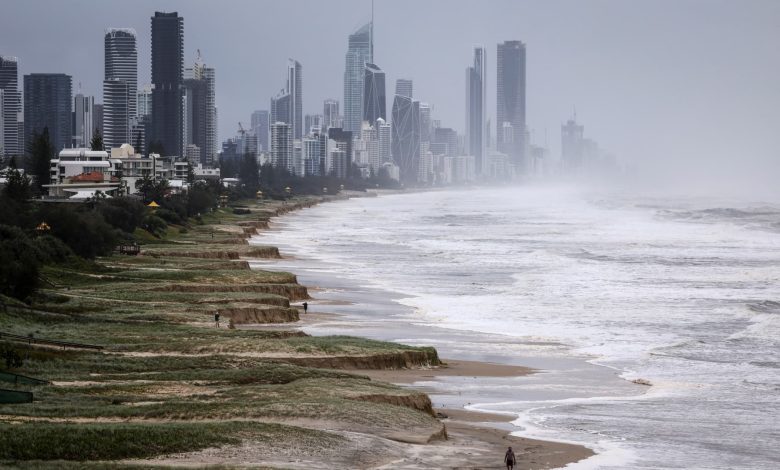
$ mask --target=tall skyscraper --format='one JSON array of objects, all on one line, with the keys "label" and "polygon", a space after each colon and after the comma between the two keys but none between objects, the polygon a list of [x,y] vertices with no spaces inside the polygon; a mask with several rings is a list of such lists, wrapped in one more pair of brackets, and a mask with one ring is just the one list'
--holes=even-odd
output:
[{"label": "tall skyscraper", "polygon": [[290,93],[285,90],[281,90],[277,96],[271,99],[271,106],[270,115],[271,123],[282,122],[291,125],[292,119],[292,115],[290,110],[292,99]]},{"label": "tall skyscraper", "polygon": [[183,19],[175,12],[170,13],[156,12],[151,19],[152,39],[152,58],[151,77],[153,86],[152,97],[152,130],[151,141],[161,144],[165,155],[174,156],[179,156],[183,155],[182,145],[183,111],[182,87],[183,83]]},{"label": "tall skyscraper", "polygon": [[304,135],[303,122],[302,91],[302,66],[297,60],[290,59],[288,66],[288,89],[291,99],[290,110],[293,139],[300,139]]},{"label": "tall skyscraper", "polygon": [[322,131],[323,127],[324,119],[323,115],[317,114],[311,115],[307,113],[304,117],[304,135],[314,134],[318,134]]},{"label": "tall skyscraper", "polygon": [[35,73],[24,76],[24,112],[25,142],[29,143],[34,133],[40,134],[44,128],[48,127],[51,142],[56,153],[70,145],[72,129],[71,125],[72,81],[71,76],[64,74]]},{"label": "tall skyscraper", "polygon": [[205,81],[193,78],[185,78],[183,82],[184,88],[184,110],[183,133],[184,141],[183,143],[185,150],[190,147],[190,153],[193,153],[191,147],[196,147],[202,164],[207,162],[202,159],[207,148],[206,139],[206,123],[207,117],[206,94],[207,94]]},{"label": "tall skyscraper", "polygon": [[522,171],[525,164],[526,130],[526,46],[520,41],[507,41],[498,45],[497,52],[497,116],[496,129],[498,133],[498,151],[507,154],[517,170]]},{"label": "tall skyscraper", "polygon": [[271,162],[274,167],[285,169],[289,171],[293,171],[293,147],[292,130],[290,124],[283,122],[274,122],[271,126]]},{"label": "tall skyscraper", "polygon": [[344,78],[344,130],[356,133],[360,132],[363,115],[362,111],[364,84],[364,69],[366,63],[373,63],[373,23],[369,22],[349,36]]},{"label": "tall skyscraper", "polygon": [[270,115],[268,110],[255,110],[251,116],[251,128],[257,137],[259,147],[261,147],[262,151],[268,152],[270,151],[269,142],[270,122],[269,121]]},{"label": "tall skyscraper", "polygon": [[391,145],[393,158],[400,171],[400,181],[405,184],[412,184],[417,183],[420,159],[420,103],[407,96],[397,94],[394,99],[392,111],[392,130]]},{"label": "tall skyscraper", "polygon": [[0,56],[0,155],[11,156],[20,155],[24,154],[24,142],[19,142],[18,137],[18,131],[17,116],[21,108],[21,103],[20,94],[18,90],[18,58],[9,56]]},{"label": "tall skyscraper", "polygon": [[217,131],[215,97],[215,69],[208,67],[202,62],[199,52],[193,67],[185,69],[184,76],[184,119],[183,123],[184,135],[183,146],[195,145],[200,149],[201,163],[205,166],[210,167],[217,163]]},{"label": "tall skyscraper", "polygon": [[134,29],[124,28],[111,28],[106,31],[104,38],[104,80],[103,84],[104,124],[105,133],[103,137],[106,148],[118,147],[125,143],[129,143],[131,139],[131,129],[137,117],[137,58],[136,33]]},{"label": "tall skyscraper", "polygon": [[419,104],[420,126],[420,139],[421,143],[425,142],[430,143],[433,130],[433,124],[431,114],[431,107],[429,103],[421,102]]},{"label": "tall skyscraper", "polygon": [[391,128],[392,126],[383,119],[379,118],[376,122],[376,126],[378,133],[379,159],[381,164],[388,163],[391,159]]},{"label": "tall skyscraper", "polygon": [[402,79],[404,78],[396,80],[395,94],[412,98],[413,96],[413,81],[410,79]]},{"label": "tall skyscraper", "polygon": [[324,119],[323,126],[325,131],[331,127],[341,127],[341,124],[339,122],[339,101],[334,99],[325,99],[323,106],[323,113]]},{"label": "tall skyscraper", "polygon": [[354,134],[350,131],[346,131],[341,128],[330,128],[328,134],[329,139],[334,142],[336,149],[330,153],[331,163],[330,167],[328,171],[339,178],[347,178],[351,173],[353,149],[353,138]]},{"label": "tall skyscraper", "polygon": [[487,69],[486,60],[486,51],[484,47],[479,46],[474,48],[473,66],[466,68],[466,123],[465,144],[466,152],[475,158],[475,171],[477,175],[481,175],[483,162],[486,156],[487,141],[486,112],[486,87],[487,83],[486,74]]},{"label": "tall skyscraper", "polygon": [[364,74],[363,112],[362,120],[367,122],[373,126],[378,118],[386,119],[385,74],[379,67],[372,63],[366,63]]},{"label": "tall skyscraper", "polygon": [[136,115],[139,120],[147,115],[151,119],[152,109],[152,87],[150,84],[145,86],[137,91],[137,113]]},{"label": "tall skyscraper", "polygon": [[131,129],[133,122],[130,118],[131,108],[130,103],[136,101],[133,91],[129,87],[129,83],[125,81],[117,79],[103,80],[104,130],[103,138],[104,144],[107,149],[120,147],[123,143],[130,143],[131,137]]},{"label": "tall skyscraper", "polygon": [[297,61],[290,59],[287,69],[287,75],[286,86],[276,96],[271,99],[271,123],[282,122],[290,125],[293,139],[300,139],[304,133],[303,130],[304,125],[303,118],[302,95],[302,65]]},{"label": "tall skyscraper", "polygon": [[79,92],[74,98],[72,123],[73,129],[72,133],[74,146],[79,147],[89,147],[95,130],[95,101],[93,96],[85,96]]},{"label": "tall skyscraper", "polygon": [[564,171],[571,173],[577,172],[581,167],[583,162],[584,136],[584,126],[576,123],[576,115],[561,126],[561,160]]},{"label": "tall skyscraper", "polygon": [[432,142],[439,144],[443,147],[445,151],[444,153],[449,157],[455,157],[459,156],[458,147],[458,137],[457,133],[454,129],[437,127],[435,128]]}]

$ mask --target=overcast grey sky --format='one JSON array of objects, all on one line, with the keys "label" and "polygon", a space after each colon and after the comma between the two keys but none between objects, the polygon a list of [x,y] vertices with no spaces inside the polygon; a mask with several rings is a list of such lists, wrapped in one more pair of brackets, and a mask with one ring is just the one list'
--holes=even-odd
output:
[{"label": "overcast grey sky", "polygon": [[[686,161],[714,160],[743,167],[768,168],[780,159],[780,1],[665,0],[653,1],[591,0],[376,0],[375,62],[387,72],[389,95],[397,77],[413,77],[416,98],[434,105],[434,118],[462,133],[464,126],[465,67],[470,64],[473,44],[484,44],[488,49],[488,111],[495,123],[495,56],[497,42],[520,39],[527,44],[528,122],[537,143],[544,143],[545,131],[555,157],[559,152],[560,124],[571,115],[574,105],[587,134],[626,161]],[[343,101],[343,74],[347,36],[370,18],[370,0],[287,1],[125,0],[1,0],[0,53],[20,57],[20,72],[62,72],[71,74],[86,94],[102,95],[103,31],[105,27],[132,27],[138,31],[139,85],[150,80],[150,18],[155,10],[176,11],[184,17],[185,63],[191,64],[199,47],[207,64],[216,67],[220,140],[233,135],[239,121],[247,122],[253,109],[268,109],[270,97],[283,86],[287,57],[297,58],[303,65],[304,113],[321,113],[323,98],[333,97]]]}]

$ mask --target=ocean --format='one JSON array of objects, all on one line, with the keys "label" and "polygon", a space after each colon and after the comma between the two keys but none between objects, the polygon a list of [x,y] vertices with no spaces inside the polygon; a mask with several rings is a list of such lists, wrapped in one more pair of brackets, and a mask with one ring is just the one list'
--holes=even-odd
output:
[{"label": "ocean", "polygon": [[253,243],[278,245],[288,258],[275,265],[300,274],[302,283],[321,286],[315,298],[350,301],[349,305],[320,306],[345,315],[340,322],[320,328],[322,333],[349,333],[437,347],[443,357],[510,363],[537,368],[538,373],[523,377],[488,380],[447,379],[436,383],[440,392],[431,396],[435,404],[514,415],[514,432],[522,436],[585,444],[599,454],[570,468],[780,469],[780,204],[773,202],[639,196],[623,191],[588,190],[562,186],[531,186],[392,194],[327,203],[276,219],[275,228],[254,238]]}]

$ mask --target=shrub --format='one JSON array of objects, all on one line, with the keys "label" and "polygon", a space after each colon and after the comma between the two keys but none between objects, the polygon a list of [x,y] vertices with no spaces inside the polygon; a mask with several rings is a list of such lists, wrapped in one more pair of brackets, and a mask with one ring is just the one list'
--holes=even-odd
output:
[{"label": "shrub", "polygon": [[108,224],[127,233],[132,233],[141,223],[147,209],[139,200],[127,197],[121,197],[104,200],[100,202],[97,209]]},{"label": "shrub", "polygon": [[153,214],[147,214],[144,218],[142,222],[141,227],[148,232],[158,237],[164,235],[167,229],[167,225],[165,221],[161,218]]},{"label": "shrub", "polygon": [[38,237],[33,240],[35,246],[38,251],[40,260],[43,264],[64,262],[74,254],[72,250],[60,239],[48,234]]},{"label": "shrub", "polygon": [[35,291],[39,281],[38,277],[42,256],[36,246],[22,230],[16,227],[0,225],[0,293],[19,299],[25,299]]},{"label": "shrub", "polygon": [[182,225],[185,223],[180,216],[175,212],[171,210],[161,208],[156,210],[154,215],[165,221],[166,223],[171,224]]},{"label": "shrub", "polygon": [[89,258],[110,254],[116,245],[119,238],[116,229],[107,223],[99,212],[90,210],[83,207],[76,209],[68,205],[56,204],[58,205],[43,205],[38,216],[51,227],[50,234],[62,240],[73,252],[82,257]]}]

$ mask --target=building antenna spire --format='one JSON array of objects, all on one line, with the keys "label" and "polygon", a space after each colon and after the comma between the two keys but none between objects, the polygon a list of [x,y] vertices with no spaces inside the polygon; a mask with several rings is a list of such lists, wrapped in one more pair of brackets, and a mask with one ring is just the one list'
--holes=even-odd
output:
[{"label": "building antenna spire", "polygon": [[374,63],[374,59],[373,55],[374,51],[373,49],[374,47],[373,43],[374,39],[374,0],[372,0],[371,5],[371,14],[370,37],[370,55],[371,63]]}]

